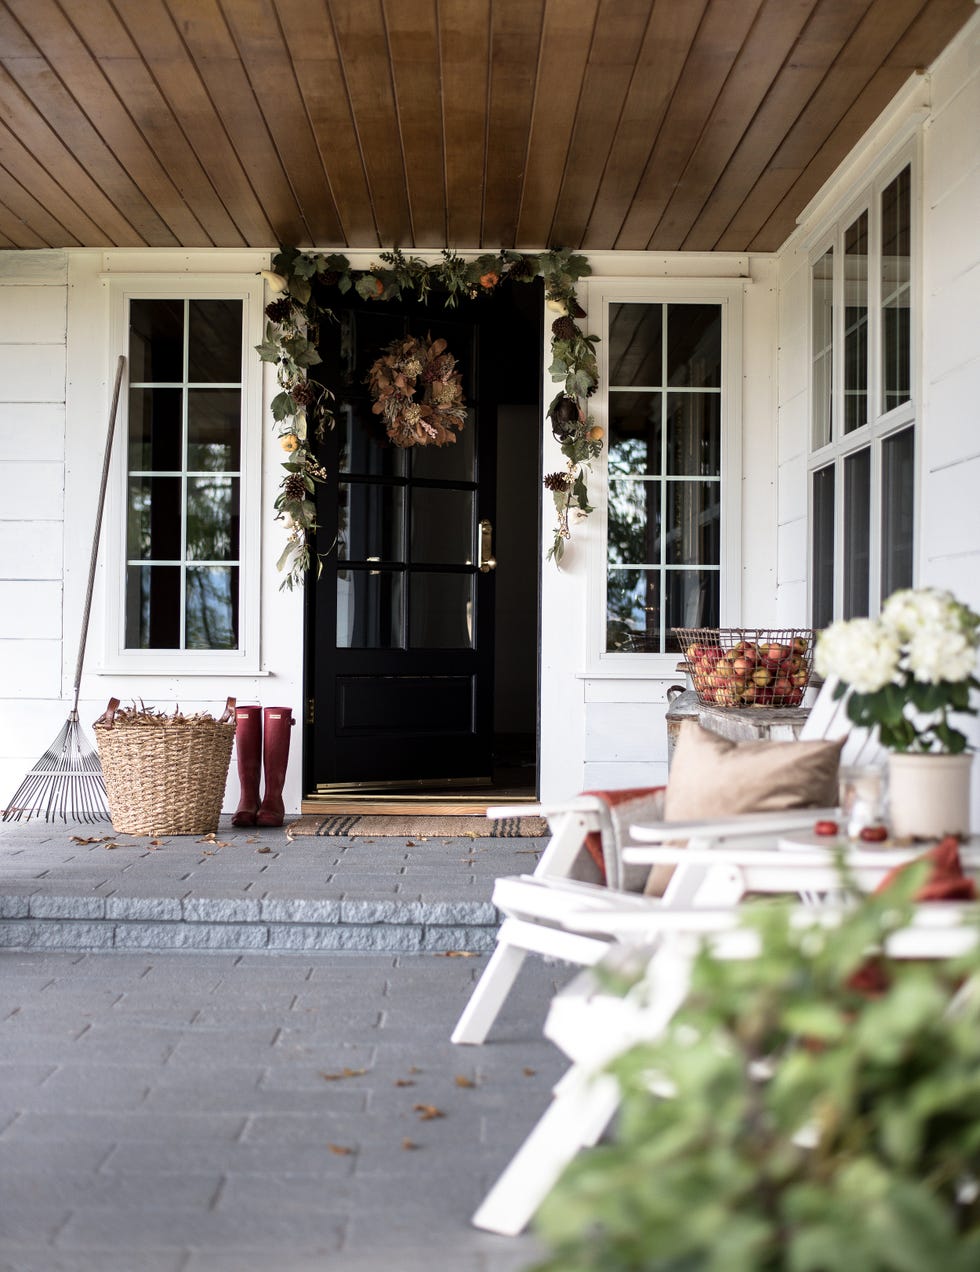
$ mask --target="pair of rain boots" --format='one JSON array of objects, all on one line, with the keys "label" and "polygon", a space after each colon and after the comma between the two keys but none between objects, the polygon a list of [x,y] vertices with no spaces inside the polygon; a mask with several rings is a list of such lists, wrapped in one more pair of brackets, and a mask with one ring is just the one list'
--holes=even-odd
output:
[{"label": "pair of rain boots", "polygon": [[[282,793],[287,767],[291,728],[294,722],[289,707],[271,707],[247,706],[237,708],[235,742],[241,794],[238,810],[232,815],[232,826],[278,827],[284,823],[284,807]],[[265,790],[260,804],[259,798],[259,780],[264,757]]]}]

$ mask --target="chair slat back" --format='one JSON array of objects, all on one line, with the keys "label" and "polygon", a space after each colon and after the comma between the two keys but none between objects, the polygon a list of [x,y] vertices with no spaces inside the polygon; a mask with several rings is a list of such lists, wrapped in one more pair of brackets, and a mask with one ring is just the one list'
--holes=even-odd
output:
[{"label": "chair slat back", "polygon": [[811,708],[810,713],[799,734],[800,740],[833,740],[845,736],[846,740],[841,755],[841,766],[884,766],[887,752],[878,739],[877,729],[869,730],[855,726],[847,716],[848,693],[838,698],[834,696],[838,681],[837,677],[828,677],[823,684]]}]

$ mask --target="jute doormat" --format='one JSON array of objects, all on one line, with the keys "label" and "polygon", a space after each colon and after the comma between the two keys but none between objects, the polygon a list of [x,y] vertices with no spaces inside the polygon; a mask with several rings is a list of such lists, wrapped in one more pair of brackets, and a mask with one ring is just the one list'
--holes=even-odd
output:
[{"label": "jute doormat", "polygon": [[529,816],[492,820],[477,816],[407,816],[332,814],[328,815],[306,815],[288,826],[290,836],[374,837],[467,837],[520,838],[545,836],[549,832],[545,818]]}]

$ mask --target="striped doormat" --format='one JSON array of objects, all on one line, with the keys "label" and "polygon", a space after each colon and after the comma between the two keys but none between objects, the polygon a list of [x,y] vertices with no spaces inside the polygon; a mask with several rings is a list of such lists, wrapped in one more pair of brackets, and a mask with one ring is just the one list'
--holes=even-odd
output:
[{"label": "striped doormat", "polygon": [[327,815],[307,815],[288,825],[289,836],[448,838],[524,838],[545,836],[549,832],[545,818],[530,816],[492,820],[478,816],[410,816],[331,814]]}]

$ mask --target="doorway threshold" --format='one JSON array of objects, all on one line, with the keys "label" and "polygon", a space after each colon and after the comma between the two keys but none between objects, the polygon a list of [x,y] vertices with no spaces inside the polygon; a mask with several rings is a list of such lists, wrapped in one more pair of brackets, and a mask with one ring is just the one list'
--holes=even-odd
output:
[{"label": "doorway threshold", "polygon": [[449,791],[445,789],[417,790],[411,792],[353,791],[317,792],[304,798],[301,807],[302,814],[334,813],[403,815],[464,816],[485,817],[488,806],[504,804],[535,804],[538,798],[533,788],[521,785],[501,784]]}]

